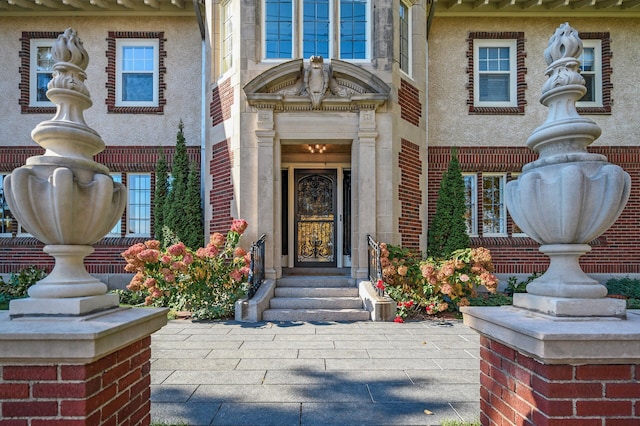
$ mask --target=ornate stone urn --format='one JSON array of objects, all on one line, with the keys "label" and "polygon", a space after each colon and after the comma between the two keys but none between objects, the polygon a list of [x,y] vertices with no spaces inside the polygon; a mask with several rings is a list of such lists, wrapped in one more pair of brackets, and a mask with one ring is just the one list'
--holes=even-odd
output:
[{"label": "ornate stone urn", "polygon": [[25,165],[15,170],[4,180],[4,189],[10,209],[18,220],[32,235],[46,244],[44,251],[55,258],[55,266],[51,273],[28,290],[30,298],[11,301],[10,312],[11,317],[30,315],[81,315],[118,306],[118,295],[107,295],[107,285],[87,273],[83,259],[94,251],[91,245],[108,233],[119,220],[126,205],[126,188],[112,179],[107,168],[92,160],[93,156],[105,149],[105,145],[100,136],[84,122],[83,111],[92,105],[90,95],[84,83],[89,59],[86,51],[74,30],[68,28],[55,42],[52,49],[54,58],[53,77],[48,86],[47,97],[58,106],[53,119],[40,123],[32,132],[32,139],[46,150],[43,155],[28,158]]},{"label": "ornate stone urn", "polygon": [[625,302],[606,298],[607,288],[584,274],[579,264],[579,257],[592,249],[588,243],[601,235],[616,221],[626,204],[630,191],[630,176],[621,168],[608,162],[605,156],[589,153],[586,148],[602,133],[599,126],[591,120],[579,116],[575,104],[586,92],[584,81],[579,72],[579,60],[582,50],[582,44],[577,31],[565,23],[559,27],[551,38],[544,54],[548,67],[546,71],[548,78],[543,87],[540,102],[549,108],[548,117],[529,137],[526,145],[539,154],[539,159],[526,165],[518,179],[507,184],[506,199],[508,209],[514,220],[526,234],[541,244],[540,251],[550,257],[550,265],[547,272],[527,286],[527,294],[514,294],[514,305],[556,316],[625,316]]}]

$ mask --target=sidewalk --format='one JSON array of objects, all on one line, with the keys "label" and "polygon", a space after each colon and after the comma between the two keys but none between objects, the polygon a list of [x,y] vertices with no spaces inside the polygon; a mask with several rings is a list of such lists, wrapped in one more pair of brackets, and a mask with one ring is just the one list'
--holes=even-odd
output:
[{"label": "sidewalk", "polygon": [[444,420],[478,420],[479,413],[479,336],[459,321],[442,322],[434,321],[409,322],[402,324],[373,322],[327,323],[322,322],[240,323],[231,321],[201,323],[176,319],[152,336],[151,391],[152,424],[211,425],[399,425],[438,425]]}]

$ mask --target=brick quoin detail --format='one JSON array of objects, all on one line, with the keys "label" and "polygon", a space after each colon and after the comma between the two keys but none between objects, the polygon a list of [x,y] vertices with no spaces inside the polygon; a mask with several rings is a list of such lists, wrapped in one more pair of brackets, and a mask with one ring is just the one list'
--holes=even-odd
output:
[{"label": "brick quoin detail", "polygon": [[420,251],[420,236],[423,230],[420,212],[422,201],[422,190],[420,187],[420,177],[422,174],[422,162],[420,158],[419,146],[402,138],[401,143],[401,150],[399,154],[399,166],[401,173],[401,180],[399,186],[398,197],[401,204],[401,214],[399,220],[399,230],[401,234],[402,246]]},{"label": "brick quoin detail", "polygon": [[100,359],[88,364],[28,365],[0,365],[0,426],[9,425],[54,425],[77,426],[112,425],[149,425],[151,421],[150,414],[150,337],[146,337]]},{"label": "brick quoin detail", "polygon": [[481,424],[485,426],[521,425],[526,426],[575,426],[640,425],[640,364],[556,365],[544,364],[494,340],[481,335],[480,392]]},{"label": "brick quoin detail", "polygon": [[231,213],[230,209],[233,198],[233,187],[231,179],[231,170],[233,162],[233,155],[229,148],[228,141],[222,141],[212,146],[212,159],[209,166],[209,170],[212,181],[212,189],[209,195],[209,201],[211,208],[212,218],[209,224],[209,229],[210,233],[218,232],[225,233],[229,229],[233,219]]},{"label": "brick quoin detail", "polygon": [[413,86],[403,79],[400,87],[398,90],[398,100],[401,111],[401,118],[416,126],[419,126],[419,122],[422,115],[422,105],[419,99],[419,91]]},{"label": "brick quoin detail", "polygon": [[212,127],[220,124],[231,117],[231,107],[234,103],[234,95],[230,80],[228,79],[219,84],[218,86],[213,89],[211,105],[210,106],[210,116],[212,120]]},{"label": "brick quoin detail", "polygon": [[[175,147],[154,147],[120,146],[118,147],[108,147],[102,152],[96,155],[93,159],[109,168],[110,172],[133,173],[151,173],[152,186],[155,182],[155,168],[160,154],[163,150],[168,163],[172,163],[175,151]],[[24,237],[15,235],[11,237],[0,237],[0,273],[11,273],[32,265],[42,268],[50,272],[54,263],[53,258],[42,251],[44,245],[32,237]],[[97,242],[94,246],[95,252],[85,259],[85,266],[90,274],[123,274],[126,263],[120,254],[133,244],[147,240],[148,238],[114,237],[107,237]],[[37,147],[4,147],[0,152],[0,173],[9,173],[25,164],[28,157],[44,154],[44,149]],[[187,154],[190,162],[200,165],[200,146],[187,146]],[[152,189],[152,204],[154,194]],[[153,223],[153,208],[152,210],[152,225]],[[16,224],[12,229],[18,229]]]},{"label": "brick quoin detail", "polygon": [[[590,242],[593,251],[581,256],[581,266],[586,273],[602,273],[627,274],[640,273],[640,247],[637,243],[637,219],[640,214],[640,147],[601,147],[589,147],[590,152],[606,155],[609,162],[621,166],[631,177],[631,192],[629,201],[616,223],[599,238]],[[539,244],[527,237],[511,237],[514,223],[508,215],[507,222],[508,237],[472,237],[472,245],[476,247],[481,246],[490,249],[497,273],[506,274],[528,274],[545,271],[548,267],[548,258],[538,251]],[[507,173],[509,179],[512,179],[511,173],[519,173],[524,165],[537,159],[538,155],[526,147],[458,147],[458,157],[462,171],[466,173],[478,173],[478,181],[479,187],[481,182],[481,172],[496,172]],[[430,147],[428,151],[428,224],[434,216],[440,181],[449,164],[451,147]],[[480,210],[483,202],[478,197],[477,204]],[[482,213],[479,209],[477,217],[482,217]],[[480,186],[477,195],[481,197]]]}]

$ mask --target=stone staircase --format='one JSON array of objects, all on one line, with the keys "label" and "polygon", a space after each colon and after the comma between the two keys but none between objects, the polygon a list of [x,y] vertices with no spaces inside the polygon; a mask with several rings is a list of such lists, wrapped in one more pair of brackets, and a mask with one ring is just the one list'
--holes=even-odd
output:
[{"label": "stone staircase", "polygon": [[363,321],[370,320],[371,314],[363,308],[363,302],[359,295],[354,279],[348,276],[334,275],[284,275],[276,281],[275,296],[271,299],[269,308],[263,312],[262,317],[263,321]]}]

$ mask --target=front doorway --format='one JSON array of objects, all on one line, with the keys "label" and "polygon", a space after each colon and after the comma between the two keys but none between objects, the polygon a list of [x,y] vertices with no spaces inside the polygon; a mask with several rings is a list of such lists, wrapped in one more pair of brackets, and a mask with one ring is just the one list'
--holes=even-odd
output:
[{"label": "front doorway", "polygon": [[336,267],[338,257],[336,240],[338,219],[337,210],[337,171],[333,169],[312,170],[308,169],[296,169],[294,175],[294,252],[294,267]]}]

